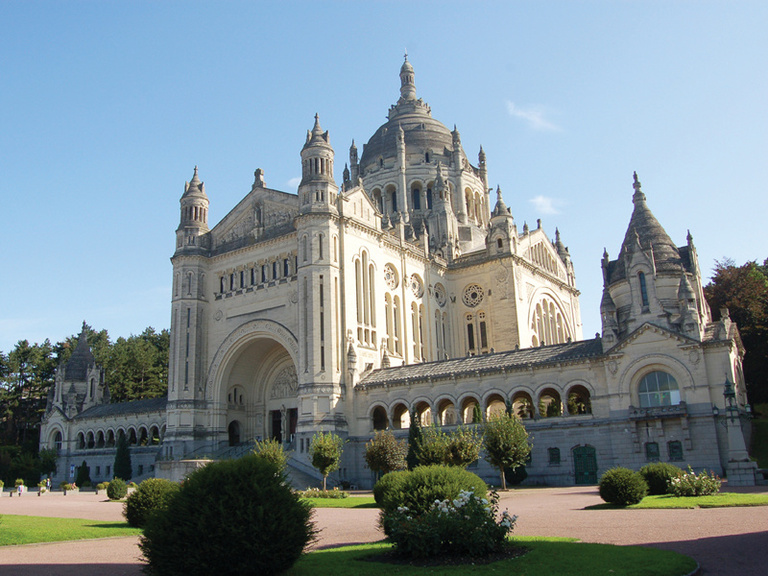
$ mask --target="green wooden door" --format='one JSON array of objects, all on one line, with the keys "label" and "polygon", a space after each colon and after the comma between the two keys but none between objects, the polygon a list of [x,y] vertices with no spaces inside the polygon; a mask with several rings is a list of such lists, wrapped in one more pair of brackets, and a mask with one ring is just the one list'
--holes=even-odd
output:
[{"label": "green wooden door", "polygon": [[580,446],[573,449],[575,476],[575,484],[580,485],[588,485],[597,483],[597,468],[596,451],[594,447],[590,446]]}]

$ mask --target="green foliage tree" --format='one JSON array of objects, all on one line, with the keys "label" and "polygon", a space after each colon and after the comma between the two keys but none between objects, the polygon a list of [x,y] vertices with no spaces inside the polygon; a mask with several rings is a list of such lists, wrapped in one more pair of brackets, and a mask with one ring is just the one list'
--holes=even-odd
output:
[{"label": "green foliage tree", "polygon": [[408,440],[408,451],[406,459],[408,470],[411,470],[419,464],[416,452],[420,441],[422,432],[418,416],[415,410],[412,410],[410,416],[410,422]]},{"label": "green foliage tree", "polygon": [[489,463],[499,469],[501,480],[501,489],[506,490],[506,480],[504,472],[505,468],[513,469],[524,465],[531,451],[532,446],[527,432],[522,422],[517,416],[504,413],[492,417],[484,426],[483,444]]},{"label": "green foliage tree", "polygon": [[21,446],[32,455],[36,455],[39,442],[39,424],[46,405],[48,392],[54,381],[56,363],[53,354],[53,347],[48,339],[41,344],[32,345],[26,340],[20,340],[9,354],[0,356],[0,444]]},{"label": "green foliage tree", "polygon": [[416,447],[416,455],[419,465],[423,466],[434,465],[441,465],[458,466],[464,468],[479,458],[482,445],[482,437],[474,427],[460,426],[451,432],[446,433],[434,426],[422,428],[422,433]]},{"label": "green foliage tree", "polygon": [[478,402],[473,405],[473,412],[472,423],[479,424],[483,422],[482,411]]},{"label": "green foliage tree", "polygon": [[704,287],[704,294],[710,306],[714,319],[719,321],[722,308],[728,308],[730,318],[737,324],[742,341],[747,351],[743,361],[743,369],[749,400],[752,404],[768,402],[768,258],[759,266],[754,260],[737,267],[733,260],[726,259],[721,261],[716,261],[713,275],[709,284]]},{"label": "green foliage tree", "polygon": [[252,452],[258,456],[267,460],[275,464],[281,474],[285,472],[287,466],[288,456],[284,450],[282,444],[275,439],[271,438],[263,441],[256,441]]},{"label": "green foliage tree", "polygon": [[327,490],[327,478],[330,473],[338,469],[340,464],[343,448],[344,441],[336,434],[319,432],[312,437],[309,451],[313,465],[323,476],[323,491]]},{"label": "green foliage tree", "polygon": [[89,485],[91,481],[90,476],[90,468],[85,460],[84,460],[81,465],[77,467],[75,483],[76,483],[78,487],[83,487]]},{"label": "green foliage tree", "polygon": [[376,431],[373,439],[366,444],[364,457],[367,465],[378,476],[392,471],[403,470],[407,469],[407,464],[406,459],[408,451],[408,445],[406,440],[397,440],[392,432],[388,431]]},{"label": "green foliage tree", "polygon": [[130,451],[127,438],[124,433],[120,432],[116,442],[116,451],[113,469],[114,476],[128,482],[132,476],[132,467]]}]

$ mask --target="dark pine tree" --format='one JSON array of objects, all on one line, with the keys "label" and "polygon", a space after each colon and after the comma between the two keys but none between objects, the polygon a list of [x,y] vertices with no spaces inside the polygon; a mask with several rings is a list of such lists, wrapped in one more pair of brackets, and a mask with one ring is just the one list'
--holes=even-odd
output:
[{"label": "dark pine tree", "polygon": [[116,452],[114,464],[114,477],[119,478],[127,482],[132,478],[132,468],[130,452],[127,439],[124,433],[120,433],[118,437],[116,445]]}]

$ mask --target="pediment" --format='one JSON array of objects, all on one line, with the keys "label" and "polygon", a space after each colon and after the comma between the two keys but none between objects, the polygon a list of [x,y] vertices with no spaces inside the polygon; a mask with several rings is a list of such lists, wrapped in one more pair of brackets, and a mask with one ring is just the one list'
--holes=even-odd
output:
[{"label": "pediment", "polygon": [[298,200],[297,196],[274,190],[263,188],[255,188],[215,226],[212,232],[213,242],[213,248],[240,242],[251,242],[256,241],[265,236],[271,236],[292,231],[294,218],[298,215]]},{"label": "pediment", "polygon": [[344,204],[344,216],[350,218],[368,226],[379,227],[380,224],[381,214],[371,198],[362,186],[357,186],[347,191],[343,198]]},{"label": "pediment", "polygon": [[630,346],[649,344],[655,344],[663,341],[667,342],[674,341],[676,345],[681,345],[700,344],[698,341],[679,333],[673,331],[667,328],[646,322],[629,334],[614,346],[605,352],[608,354],[614,354],[621,353]]}]

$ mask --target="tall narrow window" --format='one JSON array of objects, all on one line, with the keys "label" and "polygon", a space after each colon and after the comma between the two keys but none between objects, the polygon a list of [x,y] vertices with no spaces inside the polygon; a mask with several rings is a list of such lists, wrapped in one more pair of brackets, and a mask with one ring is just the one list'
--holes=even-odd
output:
[{"label": "tall narrow window", "polygon": [[321,260],[323,259],[323,240],[324,238],[322,233],[318,234],[318,259]]},{"label": "tall narrow window", "polygon": [[393,330],[393,316],[392,297],[388,292],[385,296],[385,310],[386,322],[387,344],[387,349],[390,354],[394,352],[394,346],[395,338]]},{"label": "tall narrow window", "polygon": [[646,309],[649,305],[645,275],[643,272],[639,272],[638,275],[639,282],[642,302],[642,306]]},{"label": "tall narrow window", "polygon": [[324,314],[324,302],[325,298],[324,291],[324,280],[322,274],[319,278],[319,321],[320,343],[320,369],[325,371],[325,337]]},{"label": "tall narrow window", "polygon": [[402,355],[401,323],[401,313],[400,300],[398,296],[395,296],[393,302],[393,317],[394,347],[395,354]]}]

